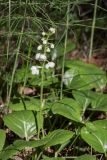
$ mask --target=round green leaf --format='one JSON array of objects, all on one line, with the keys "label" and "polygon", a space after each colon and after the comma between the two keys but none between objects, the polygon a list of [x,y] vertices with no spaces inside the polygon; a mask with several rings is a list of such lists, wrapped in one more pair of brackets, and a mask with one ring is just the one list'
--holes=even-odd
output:
[{"label": "round green leaf", "polygon": [[89,105],[91,101],[90,97],[91,91],[90,90],[82,91],[76,90],[78,91],[74,90],[73,92],[72,90],[72,93],[74,97],[78,103],[83,109],[84,112],[88,106]]},{"label": "round green leaf", "polygon": [[22,100],[24,100],[24,104],[21,99],[16,99],[18,98],[14,99],[13,98],[13,102],[12,100],[10,104],[9,103],[9,108],[15,111],[19,111],[27,109],[25,110],[32,110],[39,111],[40,109],[40,100],[32,98],[26,98]]},{"label": "round green leaf", "polygon": [[103,71],[98,67],[94,65],[90,64],[88,64],[84,62],[77,60],[68,61],[70,60],[66,61],[66,65],[68,68],[72,68],[69,70],[69,76],[73,77],[71,73],[70,75],[70,70],[75,71],[74,73],[73,71],[73,75],[75,75],[75,76],[72,80],[70,86],[71,87],[74,89],[84,90],[85,89],[97,88],[101,89],[105,87],[107,82],[106,73]]},{"label": "round green leaf", "polygon": [[93,100],[92,103],[92,110],[100,111],[104,111],[107,112],[107,95],[105,94],[99,93],[95,94],[97,93],[93,94],[95,95]]},{"label": "round green leaf", "polygon": [[98,128],[99,127],[104,129],[107,130],[107,120],[106,119],[102,120],[97,120],[92,123]]},{"label": "round green leaf", "polygon": [[57,129],[59,130],[55,130],[47,135],[45,138],[46,141],[47,139],[47,142],[45,146],[47,147],[56,145],[65,143],[67,141],[73,137],[74,133],[71,131],[66,130],[62,129]]},{"label": "round green leaf", "polygon": [[52,107],[52,111],[54,114],[58,114],[63,116],[71,120],[79,122],[82,122],[82,109],[79,105],[74,99],[70,98],[64,98],[64,99],[59,101],[59,102],[54,103]]},{"label": "round green leaf", "polygon": [[4,122],[7,127],[14,132],[19,136],[22,138],[26,137],[24,138],[28,139],[33,136],[36,132],[36,126],[35,119],[34,115],[32,111],[28,111],[26,110],[24,111],[19,111],[11,113],[12,114],[5,115],[3,119],[4,119]]},{"label": "round green leaf", "polygon": [[84,126],[81,130],[81,137],[93,148],[97,151],[103,153],[105,153],[107,150],[107,130],[103,129],[102,127],[98,127],[93,124],[95,123],[87,123],[85,128]]}]

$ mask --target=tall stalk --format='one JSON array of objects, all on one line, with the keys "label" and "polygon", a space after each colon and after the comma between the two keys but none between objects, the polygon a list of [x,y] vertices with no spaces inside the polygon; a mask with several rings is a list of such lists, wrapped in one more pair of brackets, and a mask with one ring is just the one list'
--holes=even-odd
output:
[{"label": "tall stalk", "polygon": [[[23,33],[25,25],[25,18],[22,26],[21,33],[19,39],[18,45],[15,58],[15,62],[13,68],[11,80],[10,85],[8,97],[8,101],[7,106],[9,105],[10,101],[10,100],[12,89],[14,78],[17,67],[17,63],[19,55],[19,52],[20,48],[23,35]],[[26,15],[26,9],[25,7],[24,18]],[[26,0],[26,4],[27,2],[27,0]]]},{"label": "tall stalk", "polygon": [[69,22],[69,15],[70,9],[69,0],[68,3],[67,7],[67,11],[66,15],[67,13],[66,25],[65,32],[65,36],[64,49],[63,58],[62,63],[62,67],[61,80],[61,86],[60,99],[62,99],[63,95],[63,82],[64,70],[65,62],[65,58],[67,43],[68,32]]},{"label": "tall stalk", "polygon": [[91,34],[90,47],[89,53],[89,57],[90,59],[92,55],[93,45],[94,36],[95,26],[96,20],[97,8],[98,0],[95,0],[94,11],[93,20],[92,25]]}]

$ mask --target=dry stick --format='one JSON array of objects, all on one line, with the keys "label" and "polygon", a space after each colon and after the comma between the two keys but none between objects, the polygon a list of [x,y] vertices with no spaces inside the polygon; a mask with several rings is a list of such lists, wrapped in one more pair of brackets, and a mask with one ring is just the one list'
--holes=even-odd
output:
[{"label": "dry stick", "polygon": [[93,46],[94,34],[95,26],[96,18],[97,8],[98,0],[95,1],[94,12],[93,19],[91,33],[91,38],[90,47],[89,54],[89,58],[91,58],[92,54]]}]

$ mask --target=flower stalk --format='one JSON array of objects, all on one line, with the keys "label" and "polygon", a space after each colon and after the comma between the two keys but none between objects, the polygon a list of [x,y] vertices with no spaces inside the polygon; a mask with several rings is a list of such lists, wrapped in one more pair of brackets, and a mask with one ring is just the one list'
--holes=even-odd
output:
[{"label": "flower stalk", "polygon": [[[42,32],[42,36],[43,36],[41,40],[42,41],[42,45],[41,43],[37,48],[37,51],[41,51],[35,55],[35,60],[39,62],[41,64],[39,65],[33,66],[31,67],[31,71],[33,75],[40,75],[41,79],[40,97],[40,108],[39,115],[41,118],[42,119],[43,119],[43,115],[42,111],[44,106],[43,88],[44,88],[44,78],[45,70],[48,69],[53,69],[55,67],[55,63],[53,62],[49,62],[47,57],[47,53],[48,55],[54,47],[54,44],[49,42],[49,40],[50,36],[54,34],[55,32],[55,28],[50,28],[48,32]],[[44,138],[44,132],[43,125],[42,123],[42,127],[38,126],[38,140],[40,137],[40,129],[42,130],[42,134]],[[39,121],[38,124],[39,126]]]}]

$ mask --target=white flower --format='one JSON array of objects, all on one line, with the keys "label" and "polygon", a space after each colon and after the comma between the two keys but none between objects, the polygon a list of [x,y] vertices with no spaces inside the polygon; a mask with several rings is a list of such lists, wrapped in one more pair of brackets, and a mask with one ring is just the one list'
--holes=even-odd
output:
[{"label": "white flower", "polygon": [[37,53],[35,57],[36,60],[42,61],[46,61],[47,59],[46,55],[45,54]]},{"label": "white flower", "polygon": [[52,56],[52,60],[54,61],[57,57],[57,50],[55,48]]},{"label": "white flower", "polygon": [[52,28],[52,26],[49,30],[53,35],[55,32],[55,28]]},{"label": "white flower", "polygon": [[35,75],[39,75],[39,66],[32,66],[31,69],[32,74]]},{"label": "white flower", "polygon": [[42,54],[41,53],[40,60],[42,61],[46,61],[47,59],[46,55]]},{"label": "white flower", "polygon": [[47,39],[43,38],[41,40],[43,41]]},{"label": "white flower", "polygon": [[43,42],[43,44],[47,44],[47,40],[44,39]]},{"label": "white flower", "polygon": [[70,84],[73,79],[77,74],[75,70],[69,70],[65,72],[63,78],[63,83],[67,86]]},{"label": "white flower", "polygon": [[47,40],[44,38],[40,39],[43,41],[43,44],[47,44]]},{"label": "white flower", "polygon": [[42,45],[39,45],[37,48],[37,50],[42,50]]},{"label": "white flower", "polygon": [[41,53],[37,53],[35,57],[36,60],[39,60],[40,58]]},{"label": "white flower", "polygon": [[45,36],[47,34],[44,32],[42,32],[42,35]]},{"label": "white flower", "polygon": [[50,48],[48,48],[47,47],[46,52],[50,52]]},{"label": "white flower", "polygon": [[51,42],[50,46],[53,50],[54,47],[54,44],[52,43]]},{"label": "white flower", "polygon": [[45,66],[46,69],[53,68],[55,67],[55,63],[53,62],[48,62]]}]

